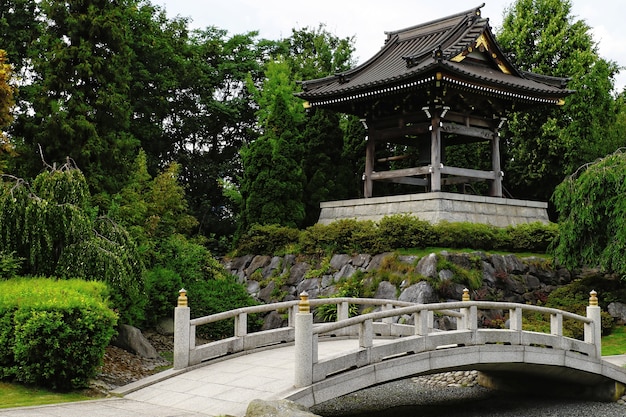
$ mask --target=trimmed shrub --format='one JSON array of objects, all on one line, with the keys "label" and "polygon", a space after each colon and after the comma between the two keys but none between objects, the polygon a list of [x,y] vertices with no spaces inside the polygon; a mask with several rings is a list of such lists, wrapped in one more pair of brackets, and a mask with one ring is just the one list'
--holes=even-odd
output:
[{"label": "trimmed shrub", "polygon": [[493,250],[546,253],[552,246],[552,242],[558,239],[558,226],[554,224],[531,223],[504,228],[483,224],[464,222],[443,222],[433,225],[412,215],[394,215],[385,217],[378,222],[349,219],[338,220],[329,224],[316,224],[302,231],[278,226],[256,226],[242,238],[236,251],[236,256],[248,254],[280,255],[290,253],[320,256],[333,253],[366,253],[375,254],[392,251],[403,248],[423,248],[435,246],[459,249]]},{"label": "trimmed shrub", "polygon": [[303,231],[301,235],[300,242],[302,252],[306,254],[321,255],[328,253],[366,253],[375,251],[377,231],[376,224],[371,221],[358,221],[354,219],[343,219],[331,223],[327,225],[317,224],[310,227]]},{"label": "trimmed shrub", "polygon": [[291,228],[277,225],[262,225],[254,224],[239,240],[238,252],[244,253],[252,253],[260,255],[273,255],[282,252],[285,248],[298,242],[300,233],[298,229]]},{"label": "trimmed shrub", "polygon": [[502,243],[505,239],[504,230],[491,225],[465,222],[441,222],[435,226],[435,230],[437,237],[437,245],[442,247],[457,248],[464,248],[488,250],[502,247]]},{"label": "trimmed shrub", "polygon": [[0,378],[61,390],[66,390],[85,387],[101,364],[105,349],[114,333],[117,316],[106,304],[107,288],[104,283],[75,280],[59,280],[44,278],[18,278],[0,282]]},{"label": "trimmed shrub", "polygon": [[434,238],[434,229],[432,225],[426,221],[422,220],[410,215],[394,215],[392,216],[386,216],[379,221],[377,233],[378,237],[376,244],[376,251],[380,253],[385,252],[392,251],[399,248],[422,248],[432,245]]},{"label": "trimmed shrub", "polygon": [[508,246],[512,251],[521,252],[525,251],[534,252],[545,252],[552,247],[558,237],[558,225],[553,223],[547,224],[543,224],[539,222],[524,224],[508,227],[506,230],[509,242]]}]

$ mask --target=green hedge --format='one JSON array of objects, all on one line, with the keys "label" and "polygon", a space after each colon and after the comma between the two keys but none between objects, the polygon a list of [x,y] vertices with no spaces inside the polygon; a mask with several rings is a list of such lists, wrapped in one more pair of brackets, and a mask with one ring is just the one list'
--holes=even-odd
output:
[{"label": "green hedge", "polygon": [[236,256],[248,254],[282,255],[287,253],[317,255],[332,253],[366,253],[375,254],[405,248],[415,248],[420,249],[431,247],[464,248],[480,250],[495,250],[515,252],[546,253],[558,236],[558,228],[556,224],[531,223],[503,228],[482,224],[462,222],[444,222],[434,225],[410,215],[394,215],[385,217],[378,222],[362,221],[351,219],[335,221],[327,225],[317,224],[300,231],[276,225],[262,226],[255,226],[241,238],[235,252]]},{"label": "green hedge", "polygon": [[17,278],[0,282],[0,378],[60,390],[66,390],[84,387],[95,374],[103,359],[105,350],[114,332],[117,316],[107,305],[107,288],[104,283],[75,280],[58,280],[46,278]]}]

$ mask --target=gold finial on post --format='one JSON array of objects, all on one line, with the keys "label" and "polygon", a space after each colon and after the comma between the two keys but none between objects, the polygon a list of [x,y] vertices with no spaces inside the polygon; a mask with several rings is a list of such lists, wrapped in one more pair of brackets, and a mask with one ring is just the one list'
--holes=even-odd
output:
[{"label": "gold finial on post", "polygon": [[309,296],[307,292],[303,291],[300,295],[299,310],[298,308],[299,313],[310,313],[310,309]]},{"label": "gold finial on post", "polygon": [[465,288],[464,288],[463,292],[462,301],[470,301],[469,289]]},{"label": "gold finial on post", "polygon": [[184,288],[179,291],[178,303],[177,306],[180,307],[187,307],[188,305],[188,300],[186,295],[187,291]]},{"label": "gold finial on post", "polygon": [[590,292],[589,305],[592,306],[598,306],[598,302],[597,293],[594,289]]}]

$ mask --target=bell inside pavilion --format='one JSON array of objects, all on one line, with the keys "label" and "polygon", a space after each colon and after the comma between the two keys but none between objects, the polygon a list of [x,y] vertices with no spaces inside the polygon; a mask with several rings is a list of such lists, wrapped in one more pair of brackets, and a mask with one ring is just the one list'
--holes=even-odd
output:
[{"label": "bell inside pavilion", "polygon": [[[363,177],[363,199],[321,202],[320,224],[344,218],[380,220],[384,215],[411,214],[434,223],[442,221],[465,221],[503,226],[539,221],[548,222],[547,203],[508,198],[503,191],[499,131],[505,123],[509,114],[542,106],[559,106],[572,91],[567,89],[567,78],[551,77],[523,71],[513,66],[496,42],[487,18],[480,16],[483,5],[467,11],[408,28],[386,33],[387,39],[377,54],[359,66],[333,76],[302,82],[303,91],[297,95],[304,100],[306,107],[327,109],[358,116],[366,128],[366,162]],[[445,161],[446,148],[474,142],[485,142],[490,150],[490,169],[483,170],[447,165]],[[414,166],[397,169],[377,170],[383,163],[407,157],[400,154],[377,159],[377,150],[389,144],[402,145],[416,150],[418,157]],[[374,185],[380,181],[411,185],[417,192],[409,194],[374,197]],[[452,188],[457,190],[474,189],[470,185],[477,182],[488,182],[485,195],[448,191]]]}]

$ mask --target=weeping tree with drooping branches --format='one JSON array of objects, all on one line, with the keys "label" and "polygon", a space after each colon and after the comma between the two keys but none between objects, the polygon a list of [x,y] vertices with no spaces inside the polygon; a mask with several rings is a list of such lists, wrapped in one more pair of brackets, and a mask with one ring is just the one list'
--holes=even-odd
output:
[{"label": "weeping tree with drooping branches", "polygon": [[592,163],[584,165],[558,185],[553,196],[553,200],[559,213],[559,238],[555,250],[555,255],[560,262],[569,267],[579,267],[584,266],[599,267],[608,272],[620,274],[626,280],[626,258],[624,254],[626,247],[626,168],[626,156],[625,149],[620,149],[614,153]]},{"label": "weeping tree with drooping branches", "polygon": [[97,215],[97,211],[90,206],[90,195],[85,177],[69,160],[61,166],[50,166],[30,183],[22,179],[5,175],[0,178],[0,246],[4,252],[22,260],[22,276],[49,276],[104,281],[110,286],[112,305],[119,312],[122,322],[132,324],[142,320],[144,300],[142,275],[144,269],[134,242],[123,228],[107,218]]}]

